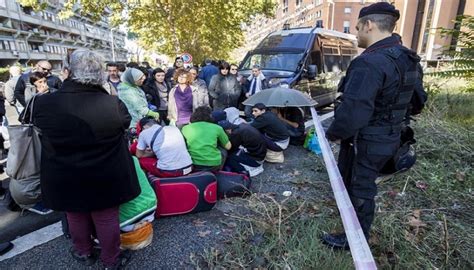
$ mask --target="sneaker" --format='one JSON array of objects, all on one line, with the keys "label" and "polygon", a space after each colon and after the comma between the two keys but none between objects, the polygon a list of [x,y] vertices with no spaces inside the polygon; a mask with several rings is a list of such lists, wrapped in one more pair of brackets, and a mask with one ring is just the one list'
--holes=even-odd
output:
[{"label": "sneaker", "polygon": [[54,211],[50,209],[43,206],[42,202],[38,202],[32,207],[27,209],[30,211],[41,215],[45,215],[49,214],[53,212]]},{"label": "sneaker", "polygon": [[252,167],[247,165],[241,164],[245,169],[245,170],[249,172],[250,177],[254,177],[258,175],[264,171],[263,165],[261,165],[257,167]]},{"label": "sneaker", "polygon": [[107,266],[103,265],[103,270],[114,270],[123,269],[131,260],[131,252],[128,250],[122,250],[119,256],[118,260],[115,265],[111,266]]},{"label": "sneaker", "polygon": [[91,266],[95,264],[97,260],[98,256],[94,252],[88,255],[81,255],[75,251],[73,247],[71,247],[70,250],[70,252],[73,258],[77,261],[83,265],[87,266]]}]

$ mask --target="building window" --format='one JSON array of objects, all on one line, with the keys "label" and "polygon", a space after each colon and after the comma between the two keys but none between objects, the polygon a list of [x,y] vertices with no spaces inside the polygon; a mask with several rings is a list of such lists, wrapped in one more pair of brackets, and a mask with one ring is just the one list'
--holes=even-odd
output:
[{"label": "building window", "polygon": [[288,11],[288,0],[283,0],[283,13],[289,12]]},{"label": "building window", "polygon": [[319,28],[324,28],[323,24],[323,20],[317,20],[316,23],[316,27]]},{"label": "building window", "polygon": [[343,32],[346,33],[350,33],[350,21],[344,21],[343,24]]},{"label": "building window", "polygon": [[346,7],[344,10],[345,15],[346,14],[350,14],[351,12],[351,8],[350,7]]},{"label": "building window", "polygon": [[296,0],[296,7],[299,7],[303,1],[304,0]]}]

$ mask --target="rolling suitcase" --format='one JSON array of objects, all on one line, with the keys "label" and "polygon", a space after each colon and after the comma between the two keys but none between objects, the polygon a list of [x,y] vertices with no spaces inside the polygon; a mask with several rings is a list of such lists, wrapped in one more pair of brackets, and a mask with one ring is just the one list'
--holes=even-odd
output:
[{"label": "rolling suitcase", "polygon": [[234,197],[239,196],[241,197],[250,194],[250,190],[251,181],[250,177],[246,174],[233,172],[224,171],[220,171],[216,174],[218,191],[217,192],[219,200],[226,197]]},{"label": "rolling suitcase", "polygon": [[209,172],[198,172],[183,176],[170,178],[160,178],[153,175],[149,174],[149,179],[155,191],[158,201],[158,205],[156,213],[156,217],[163,216],[169,216],[208,211],[213,208],[217,200],[217,183],[215,175]]}]

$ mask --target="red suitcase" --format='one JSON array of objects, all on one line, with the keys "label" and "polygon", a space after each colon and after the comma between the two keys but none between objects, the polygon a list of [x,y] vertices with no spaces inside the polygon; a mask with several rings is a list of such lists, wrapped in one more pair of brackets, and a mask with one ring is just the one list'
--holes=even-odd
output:
[{"label": "red suitcase", "polygon": [[227,197],[234,197],[238,196],[242,197],[246,195],[250,194],[251,179],[248,175],[240,173],[224,171],[220,171],[216,173],[218,192],[218,198],[221,199]]},{"label": "red suitcase", "polygon": [[217,200],[217,183],[215,175],[209,172],[197,172],[185,176],[169,178],[160,178],[153,175],[149,174],[149,179],[155,191],[158,201],[158,205],[156,213],[156,217],[178,215],[212,210]]}]

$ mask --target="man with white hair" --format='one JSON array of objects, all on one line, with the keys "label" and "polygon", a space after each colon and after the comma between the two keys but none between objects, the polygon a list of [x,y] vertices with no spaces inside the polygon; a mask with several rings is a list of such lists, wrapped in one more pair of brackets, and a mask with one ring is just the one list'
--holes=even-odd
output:
[{"label": "man with white hair", "polygon": [[52,65],[47,60],[43,60],[38,62],[33,70],[22,75],[21,76],[16,85],[14,91],[14,95],[16,99],[19,103],[25,107],[28,100],[32,97],[35,92],[34,88],[29,81],[30,74],[33,72],[41,72],[47,74],[47,84],[50,89],[60,89],[62,82],[60,78],[56,76],[51,74],[52,69]]}]

